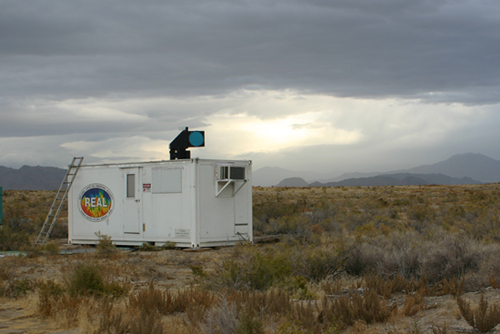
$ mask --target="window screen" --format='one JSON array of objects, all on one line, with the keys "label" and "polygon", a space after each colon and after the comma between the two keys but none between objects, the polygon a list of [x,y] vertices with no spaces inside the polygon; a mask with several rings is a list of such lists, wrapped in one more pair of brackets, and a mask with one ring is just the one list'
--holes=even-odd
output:
[{"label": "window screen", "polygon": [[127,174],[127,198],[134,198],[135,196],[135,174]]}]

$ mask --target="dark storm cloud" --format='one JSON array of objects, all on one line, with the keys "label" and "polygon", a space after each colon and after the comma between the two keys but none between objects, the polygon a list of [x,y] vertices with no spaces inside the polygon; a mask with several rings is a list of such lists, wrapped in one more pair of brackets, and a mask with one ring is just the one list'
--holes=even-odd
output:
[{"label": "dark storm cloud", "polygon": [[[142,101],[143,100],[131,100],[124,102],[119,99],[109,99],[105,101],[93,100],[50,101],[35,99],[17,100],[10,98],[8,99],[0,100],[0,137],[33,137],[47,135],[49,136],[75,134],[95,136],[101,134],[106,137],[146,133],[151,138],[162,138],[162,132],[181,129],[188,121],[190,126],[207,126],[203,119],[204,114],[199,106],[204,104],[203,100],[197,103],[188,103],[180,101],[163,99]],[[181,119],[183,123],[179,123]]]},{"label": "dark storm cloud", "polygon": [[500,34],[499,3],[495,1],[294,1],[249,1],[84,1],[3,1],[0,16],[0,98],[23,98],[35,96],[54,100],[71,98],[221,95],[240,89],[292,89],[304,92],[364,98],[416,98],[431,102],[454,102],[470,104],[499,103],[500,67]]}]

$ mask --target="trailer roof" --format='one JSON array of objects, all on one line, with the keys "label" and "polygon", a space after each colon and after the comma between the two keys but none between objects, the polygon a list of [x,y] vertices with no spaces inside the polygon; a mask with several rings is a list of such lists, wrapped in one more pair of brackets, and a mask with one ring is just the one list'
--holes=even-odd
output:
[{"label": "trailer roof", "polygon": [[227,163],[227,164],[234,163],[245,163],[251,165],[253,161],[249,160],[240,160],[218,159],[209,159],[193,158],[191,159],[167,160],[146,161],[132,162],[107,163],[84,164],[80,167],[122,167],[120,166],[127,167],[140,166],[154,164],[170,164],[191,163],[204,162]]}]

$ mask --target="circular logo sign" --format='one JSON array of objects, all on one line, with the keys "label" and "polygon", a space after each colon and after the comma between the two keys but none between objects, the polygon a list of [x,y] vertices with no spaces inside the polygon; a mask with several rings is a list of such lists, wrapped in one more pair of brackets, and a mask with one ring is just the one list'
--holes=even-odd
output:
[{"label": "circular logo sign", "polygon": [[83,189],[79,197],[79,207],[80,211],[85,218],[91,221],[98,222],[105,220],[112,213],[113,207],[114,198],[111,191],[105,186],[101,184],[91,184]]}]

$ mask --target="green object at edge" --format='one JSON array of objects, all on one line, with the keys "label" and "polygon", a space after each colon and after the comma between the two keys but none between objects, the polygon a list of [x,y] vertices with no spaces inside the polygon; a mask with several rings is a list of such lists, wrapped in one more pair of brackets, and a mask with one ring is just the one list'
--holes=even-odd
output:
[{"label": "green object at edge", "polygon": [[0,187],[0,225],[2,225],[3,211],[3,191],[1,185]]}]

